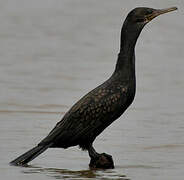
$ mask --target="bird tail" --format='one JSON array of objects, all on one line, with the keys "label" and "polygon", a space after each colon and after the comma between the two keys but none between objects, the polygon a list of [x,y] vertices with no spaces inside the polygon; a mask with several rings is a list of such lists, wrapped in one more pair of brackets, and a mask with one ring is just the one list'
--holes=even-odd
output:
[{"label": "bird tail", "polygon": [[18,157],[14,160],[10,162],[11,165],[15,165],[20,166],[24,165],[36,158],[36,157],[42,153],[52,145],[53,144],[48,144],[50,145],[45,145],[43,146],[39,145],[26,152],[20,156]]}]

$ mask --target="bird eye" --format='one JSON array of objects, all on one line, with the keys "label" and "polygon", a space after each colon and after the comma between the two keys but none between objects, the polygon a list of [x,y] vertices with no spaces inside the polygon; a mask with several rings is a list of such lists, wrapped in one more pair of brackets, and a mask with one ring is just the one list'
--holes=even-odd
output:
[{"label": "bird eye", "polygon": [[147,9],[146,14],[147,15],[152,13],[152,10],[151,9]]}]

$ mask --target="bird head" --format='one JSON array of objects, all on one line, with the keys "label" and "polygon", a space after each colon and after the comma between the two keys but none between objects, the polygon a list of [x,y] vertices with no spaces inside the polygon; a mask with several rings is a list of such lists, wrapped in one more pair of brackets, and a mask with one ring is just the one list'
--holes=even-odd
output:
[{"label": "bird head", "polygon": [[[138,7],[130,11],[125,20],[122,27],[121,34],[121,42],[120,47],[121,51],[128,46],[134,47],[136,43],[137,39],[143,28],[146,24],[156,17],[162,14],[164,14],[178,9],[175,7],[173,7],[165,9],[156,9],[144,7]],[[127,49],[126,50],[127,52]]]},{"label": "bird head", "polygon": [[143,7],[139,7],[134,9],[128,14],[127,19],[128,21],[134,23],[138,25],[144,25],[146,24],[156,17],[162,14],[164,14],[172,11],[177,10],[177,7],[173,7],[164,9],[156,9]]}]

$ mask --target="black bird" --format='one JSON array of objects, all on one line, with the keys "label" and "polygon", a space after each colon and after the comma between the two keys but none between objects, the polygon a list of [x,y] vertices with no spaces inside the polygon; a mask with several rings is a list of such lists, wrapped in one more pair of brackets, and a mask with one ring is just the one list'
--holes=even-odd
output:
[{"label": "black bird", "polygon": [[[121,32],[121,37],[120,50],[114,72],[109,79],[102,84],[91,91],[79,100],[64,116],[61,121],[57,123],[53,130],[35,147],[12,161],[11,164],[16,165],[24,165],[31,161],[48,148],[67,148],[73,146],[79,145],[83,150],[87,150],[91,159],[91,167],[94,163],[98,164],[93,166],[97,167],[108,168],[113,168],[113,162],[111,156],[106,153],[100,154],[96,152],[92,145],[95,139],[102,131],[123,114],[125,110],[129,107],[133,100],[135,95],[136,89],[135,62],[135,44],[144,26],[150,21],[157,16],[178,9],[175,7],[164,9],[155,9],[143,7],[139,7],[132,10],[128,15],[123,24]],[[106,162],[101,162],[106,157]]]}]

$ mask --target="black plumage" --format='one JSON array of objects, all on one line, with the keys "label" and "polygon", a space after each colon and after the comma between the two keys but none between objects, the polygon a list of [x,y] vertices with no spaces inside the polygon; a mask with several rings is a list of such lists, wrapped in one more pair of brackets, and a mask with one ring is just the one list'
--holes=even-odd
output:
[{"label": "black plumage", "polygon": [[27,163],[36,157],[48,148],[54,147],[65,148],[78,145],[83,149],[88,151],[91,158],[97,157],[100,155],[94,149],[92,145],[93,142],[98,135],[115,120],[122,115],[123,112],[127,109],[134,99],[136,88],[135,63],[135,45],[138,37],[141,31],[146,24],[155,17],[161,14],[175,10],[176,10],[176,7],[162,10],[158,10],[150,8],[143,8],[136,8],[129,13],[122,27],[121,34],[121,38],[120,51],[117,62],[115,70],[110,78],[102,84],[87,94],[78,101],[64,116],[61,121],[57,123],[53,130],[49,133],[47,137],[42,140],[37,146],[32,149],[11,162],[11,164],[18,165],[23,165]]}]

